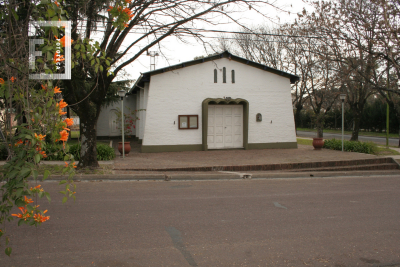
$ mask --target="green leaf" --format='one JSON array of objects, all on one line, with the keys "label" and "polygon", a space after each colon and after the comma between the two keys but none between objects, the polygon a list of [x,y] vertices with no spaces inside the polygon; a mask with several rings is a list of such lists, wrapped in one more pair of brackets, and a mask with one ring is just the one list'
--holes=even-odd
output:
[{"label": "green leaf", "polygon": [[49,170],[45,170],[43,177],[43,181],[47,179],[50,174],[50,171]]},{"label": "green leaf", "polygon": [[12,248],[11,247],[7,247],[5,250],[5,254],[8,256],[10,256],[12,252]]},{"label": "green leaf", "polygon": [[110,66],[110,62],[107,60],[105,60],[105,63],[109,66]]},{"label": "green leaf", "polygon": [[52,17],[56,14],[54,10],[50,9],[48,9],[47,12],[49,17]]},{"label": "green leaf", "polygon": [[49,193],[47,192],[45,192],[45,196],[46,196],[49,202],[51,202],[51,198]]},{"label": "green leaf", "polygon": [[62,203],[65,203],[66,202],[68,198],[66,197],[64,197],[62,201]]},{"label": "green leaf", "polygon": [[19,17],[16,12],[12,9],[13,10],[11,10],[13,15],[16,21],[17,20],[18,22],[19,18]]},{"label": "green leaf", "polygon": [[95,65],[95,71],[97,74],[98,70],[98,66],[100,65]]},{"label": "green leaf", "polygon": [[66,191],[60,191],[59,193],[66,195]]},{"label": "green leaf", "polygon": [[25,201],[24,201],[20,198],[15,201],[15,205],[18,207],[22,207],[26,205]]},{"label": "green leaf", "polygon": [[92,67],[95,62],[94,58],[91,62],[91,65]]},{"label": "green leaf", "polygon": [[22,194],[24,189],[22,188],[20,188],[16,190],[16,194],[15,192],[17,198],[21,197]]},{"label": "green leaf", "polygon": [[80,46],[80,44],[76,44],[74,47],[75,50],[78,50]]},{"label": "green leaf", "polygon": [[60,185],[67,183],[67,181],[65,180],[63,180],[59,182],[59,186]]},{"label": "green leaf", "polygon": [[86,60],[86,54],[82,54],[82,59]]},{"label": "green leaf", "polygon": [[24,178],[28,177],[30,175],[31,171],[31,169],[29,168],[22,168],[22,170],[21,170],[19,175]]},{"label": "green leaf", "polygon": [[33,210],[34,208],[30,205],[26,205],[26,208],[28,212],[34,211]]},{"label": "green leaf", "polygon": [[19,171],[17,170],[15,170],[9,173],[7,178],[11,179],[15,178]]},{"label": "green leaf", "polygon": [[47,101],[46,107],[48,108],[52,105],[53,101],[51,99],[48,103]]},{"label": "green leaf", "polygon": [[19,226],[25,222],[25,220],[21,219],[18,221],[18,226]]},{"label": "green leaf", "polygon": [[32,173],[32,175],[34,178],[36,180],[38,176],[38,171],[37,170],[33,170]]},{"label": "green leaf", "polygon": [[99,66],[101,73],[103,70],[103,66],[101,65]]},{"label": "green leaf", "polygon": [[35,163],[39,163],[40,161],[40,155],[38,154],[37,153],[34,157],[34,159]]}]

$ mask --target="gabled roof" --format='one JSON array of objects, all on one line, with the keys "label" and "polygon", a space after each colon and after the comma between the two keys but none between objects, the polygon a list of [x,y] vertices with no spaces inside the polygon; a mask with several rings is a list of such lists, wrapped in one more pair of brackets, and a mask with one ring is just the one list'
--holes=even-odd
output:
[{"label": "gabled roof", "polygon": [[167,67],[143,73],[141,75],[133,86],[129,93],[131,93],[139,88],[143,88],[145,82],[150,82],[150,76],[166,72],[175,70],[202,63],[215,60],[222,58],[228,58],[235,61],[257,68],[263,70],[288,78],[292,84],[300,80],[300,77],[292,74],[275,69],[262,64],[245,59],[234,55],[227,51],[222,52],[222,53],[210,56],[181,63]]}]

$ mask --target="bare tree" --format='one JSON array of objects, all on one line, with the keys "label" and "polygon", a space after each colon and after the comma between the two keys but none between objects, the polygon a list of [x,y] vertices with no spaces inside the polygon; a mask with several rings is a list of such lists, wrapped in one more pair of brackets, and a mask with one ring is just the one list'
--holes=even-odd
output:
[{"label": "bare tree", "polygon": [[[82,149],[79,167],[98,167],[96,156],[96,125],[103,101],[116,93],[109,86],[121,71],[151,47],[160,45],[167,37],[172,36],[184,41],[190,36],[196,38],[199,42],[203,42],[202,34],[196,31],[196,22],[203,22],[213,25],[217,25],[222,18],[228,18],[239,24],[231,14],[251,9],[257,13],[261,7],[273,6],[274,1],[264,0],[202,0],[198,1],[188,0],[156,0],[142,1],[118,0],[114,2],[102,0],[92,0],[81,2],[67,0],[63,2],[69,12],[68,19],[72,20],[73,28],[72,36],[75,44],[84,44],[78,48],[85,50],[85,40],[100,36],[100,41],[95,50],[90,52],[91,56],[75,58],[74,64],[78,66],[72,72],[73,80],[63,82],[66,93],[65,98],[80,118],[81,124]],[[129,20],[117,23],[124,16],[129,16]],[[101,62],[100,66],[92,63],[99,58]],[[140,33],[140,35],[130,35],[128,44],[128,33]],[[113,73],[109,73],[107,69],[109,62]],[[119,12],[123,15],[118,17],[112,16]],[[116,6],[108,7],[109,3],[114,3]]]}]

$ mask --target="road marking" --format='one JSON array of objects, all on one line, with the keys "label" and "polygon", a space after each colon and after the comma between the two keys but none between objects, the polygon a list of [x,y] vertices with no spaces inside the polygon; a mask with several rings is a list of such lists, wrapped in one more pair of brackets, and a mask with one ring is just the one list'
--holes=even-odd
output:
[{"label": "road marking", "polygon": [[274,206],[278,208],[281,208],[286,209],[288,208],[282,205],[277,202],[273,202]]},{"label": "road marking", "polygon": [[192,266],[198,266],[197,264],[190,253],[185,247],[183,243],[180,231],[173,227],[165,227],[165,229],[170,236],[174,245],[174,247],[180,251],[191,267]]}]

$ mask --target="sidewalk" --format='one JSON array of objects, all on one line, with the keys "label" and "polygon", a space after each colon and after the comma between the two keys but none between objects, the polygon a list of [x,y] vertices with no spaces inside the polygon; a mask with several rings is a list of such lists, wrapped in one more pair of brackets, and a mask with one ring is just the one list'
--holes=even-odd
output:
[{"label": "sidewalk", "polygon": [[[112,161],[100,161],[99,165],[113,165],[112,174],[75,174],[75,180],[100,180],[104,181],[111,180],[207,180],[230,179],[263,178],[298,178],[311,177],[316,178],[342,176],[364,176],[395,175],[400,174],[399,165],[389,158],[400,159],[400,155],[387,158],[368,154],[330,150],[326,149],[314,150],[312,146],[298,145],[298,149],[273,149],[251,150],[221,150],[199,151],[154,153],[140,153],[140,145],[131,141],[132,151],[123,159],[116,150],[116,158]],[[43,161],[42,164],[64,164],[64,162],[50,161]],[[56,180],[64,179],[63,177],[53,175],[51,179]]]}]

